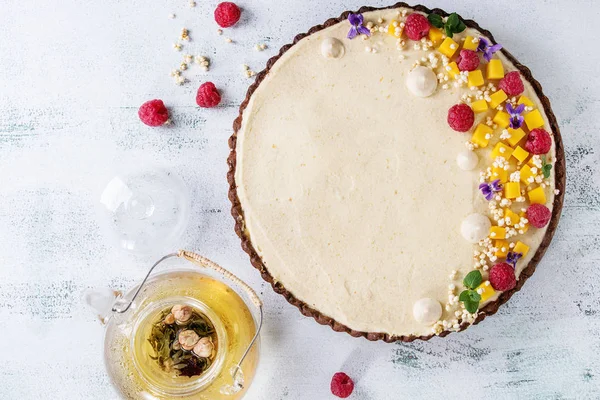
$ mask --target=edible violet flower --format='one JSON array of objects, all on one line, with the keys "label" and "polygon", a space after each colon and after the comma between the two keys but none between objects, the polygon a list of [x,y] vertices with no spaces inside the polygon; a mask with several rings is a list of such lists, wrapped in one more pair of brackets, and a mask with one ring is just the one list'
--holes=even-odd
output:
[{"label": "edible violet flower", "polygon": [[519,252],[508,252],[506,259],[506,262],[511,265],[514,267],[512,268],[516,268],[516,264],[519,259],[523,256],[523,254]]},{"label": "edible violet flower", "polygon": [[361,34],[365,35],[370,36],[370,30],[363,26],[364,18],[362,14],[349,14],[348,20],[352,26],[349,31],[347,37],[348,39],[352,39]]},{"label": "edible violet flower", "polygon": [[506,104],[506,109],[510,115],[510,128],[514,129],[518,129],[522,126],[525,118],[521,115],[525,109],[525,104],[519,104],[515,109],[510,102]]},{"label": "edible violet flower", "polygon": [[488,183],[483,183],[478,186],[480,190],[484,196],[488,201],[492,200],[494,196],[494,192],[498,192],[502,190],[502,187],[499,179],[498,179]]},{"label": "edible violet flower", "polygon": [[480,37],[477,49],[478,52],[483,52],[485,60],[488,62],[492,59],[494,53],[498,51],[502,48],[502,45],[500,44],[491,45],[491,44],[487,39]]}]

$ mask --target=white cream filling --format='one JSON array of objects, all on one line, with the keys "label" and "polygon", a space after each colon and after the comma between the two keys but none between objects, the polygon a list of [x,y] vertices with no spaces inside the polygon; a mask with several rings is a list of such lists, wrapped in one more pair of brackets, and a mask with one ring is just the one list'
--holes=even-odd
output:
[{"label": "white cream filling", "polygon": [[[421,298],[432,298],[443,304],[448,302],[449,271],[458,270],[456,285],[473,267],[473,245],[461,237],[460,226],[465,217],[475,212],[488,214],[487,203],[478,191],[479,171],[490,164],[489,149],[479,150],[479,165],[472,171],[463,171],[455,162],[472,132],[464,134],[453,131],[446,122],[447,110],[459,101],[466,88],[440,89],[427,98],[416,97],[407,89],[406,78],[413,62],[432,51],[414,50],[410,41],[403,52],[396,49],[396,39],[386,34],[377,34],[367,41],[345,39],[350,24],[342,22],[303,39],[281,57],[255,92],[244,112],[242,128],[238,133],[236,178],[238,195],[245,214],[245,231],[271,274],[299,299],[352,329],[401,335],[431,335],[431,325],[419,323],[413,316],[413,304]],[[337,38],[344,44],[345,56],[337,60],[322,56],[322,41],[328,38]],[[525,237],[531,248],[529,255],[519,262],[517,273],[527,264],[546,230],[531,228]],[[365,21],[390,20],[396,17],[396,9],[365,13]],[[542,106],[526,82],[526,94],[540,107]],[[547,188],[547,206],[551,207],[554,188]],[[506,58],[500,55],[507,72],[515,69]],[[469,29],[458,37],[469,35],[480,37],[479,32]],[[443,318],[454,318],[453,313],[444,312]],[[376,53],[364,51],[366,46],[376,49]],[[478,114],[476,123],[481,122],[482,114]]]}]

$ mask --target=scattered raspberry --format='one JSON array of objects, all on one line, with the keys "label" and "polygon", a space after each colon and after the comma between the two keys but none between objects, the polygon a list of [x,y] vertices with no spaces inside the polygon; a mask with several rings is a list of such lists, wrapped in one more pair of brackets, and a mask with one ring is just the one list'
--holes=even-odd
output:
[{"label": "scattered raspberry", "polygon": [[414,13],[408,16],[405,22],[404,33],[405,31],[409,39],[417,41],[424,37],[428,35],[430,28],[430,24],[426,17],[420,14]]},{"label": "scattered raspberry", "polygon": [[239,20],[241,16],[241,10],[235,3],[231,2],[222,2],[216,7],[214,14],[215,20],[219,26],[225,28],[230,27],[236,24]]},{"label": "scattered raspberry", "polygon": [[551,218],[551,212],[545,205],[539,204],[533,204],[528,207],[526,212],[527,218],[531,225],[537,228],[542,228],[546,226],[549,222]]},{"label": "scattered raspberry", "polygon": [[457,60],[458,69],[461,71],[472,71],[477,69],[480,63],[479,57],[475,51],[466,49],[460,51],[459,56]]},{"label": "scattered raspberry", "polygon": [[489,273],[489,280],[493,288],[500,291],[505,291],[513,289],[516,285],[516,281],[515,274],[514,270],[512,266],[506,263],[498,263],[492,267]]},{"label": "scattered raspberry", "polygon": [[525,149],[529,152],[536,155],[546,154],[551,150],[552,140],[548,132],[541,128],[537,128],[532,130],[529,134],[526,141],[525,145]]},{"label": "scattered raspberry", "polygon": [[470,106],[466,104],[462,103],[453,106],[449,109],[448,114],[447,120],[450,127],[454,130],[460,132],[467,132],[472,126],[474,122],[474,113]]},{"label": "scattered raspberry", "polygon": [[516,96],[524,92],[524,85],[521,79],[520,75],[518,71],[513,71],[506,74],[499,82],[498,87],[504,91],[508,96]]},{"label": "scattered raspberry", "polygon": [[155,99],[144,103],[138,110],[138,115],[141,121],[145,124],[153,127],[160,126],[167,122],[169,118],[169,113],[162,100]]},{"label": "scattered raspberry", "polygon": [[196,103],[201,107],[205,108],[209,108],[216,107],[221,101],[221,96],[219,92],[215,86],[212,82],[206,82],[201,85],[198,90],[196,98]]},{"label": "scattered raspberry", "polygon": [[336,372],[332,378],[330,387],[332,394],[338,397],[342,398],[346,398],[350,396],[353,391],[354,387],[354,383],[349,376],[342,372]]}]

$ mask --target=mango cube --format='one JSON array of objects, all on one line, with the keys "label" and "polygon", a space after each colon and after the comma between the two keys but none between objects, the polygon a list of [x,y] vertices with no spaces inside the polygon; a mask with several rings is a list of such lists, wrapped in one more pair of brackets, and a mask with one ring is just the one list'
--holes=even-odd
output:
[{"label": "mango cube", "polygon": [[513,151],[514,150],[510,147],[501,142],[498,142],[494,148],[491,153],[491,157],[493,161],[494,160],[498,157],[503,157],[506,161],[510,158]]},{"label": "mango cube", "polygon": [[444,35],[442,31],[437,28],[433,27],[431,27],[429,31],[429,38],[431,42],[432,42],[434,46],[438,46],[442,41]]},{"label": "mango cube", "polygon": [[522,242],[518,241],[515,245],[512,251],[516,253],[522,253],[522,254],[524,258],[527,254],[530,248]]},{"label": "mango cube", "polygon": [[478,38],[474,38],[471,36],[467,36],[463,44],[463,49],[476,51],[479,43],[479,39]]},{"label": "mango cube", "polygon": [[489,281],[485,281],[476,289],[477,293],[479,293],[481,297],[480,303],[481,302],[482,303],[486,301],[495,295],[495,291],[491,285]]},{"label": "mango cube", "polygon": [[489,233],[490,238],[494,239],[505,239],[506,237],[506,228],[498,226],[492,226],[490,229],[490,235]]},{"label": "mango cube", "polygon": [[510,145],[514,147],[516,145],[526,136],[525,130],[524,132],[522,128],[513,129],[508,127],[508,132],[510,133],[511,137],[505,140],[510,144]]},{"label": "mango cube", "polygon": [[507,241],[505,240],[496,240],[494,243],[494,247],[497,249],[495,253],[496,258],[497,257],[502,258],[506,257],[509,250],[509,245]]},{"label": "mango cube", "polygon": [[450,62],[445,68],[448,73],[449,76],[453,78],[457,78],[455,77],[460,74],[460,70],[459,70],[457,65],[456,62]]},{"label": "mango cube", "polygon": [[451,58],[457,50],[458,48],[458,43],[456,43],[452,38],[446,37],[443,41],[438,50],[449,58]]},{"label": "mango cube", "polygon": [[503,111],[498,111],[494,117],[492,121],[502,128],[506,128],[509,126],[510,122],[510,115],[507,113]]},{"label": "mango cube", "polygon": [[397,38],[401,38],[403,29],[400,25],[400,22],[396,20],[392,20],[388,26],[388,34],[389,34]]},{"label": "mango cube", "polygon": [[509,199],[514,199],[521,196],[520,186],[520,182],[508,182],[504,185],[505,193],[505,197]]},{"label": "mango cube", "polygon": [[527,97],[523,95],[521,95],[517,103],[520,104],[525,104],[525,106],[529,107],[533,107],[534,105],[534,103]]},{"label": "mango cube", "polygon": [[536,109],[529,113],[524,115],[525,122],[530,131],[531,130],[544,126],[544,120],[539,110]]},{"label": "mango cube", "polygon": [[483,98],[482,100],[478,100],[471,103],[471,107],[472,109],[475,113],[479,113],[484,112],[488,110],[488,104]]},{"label": "mango cube", "polygon": [[544,189],[540,186],[528,192],[528,196],[531,204],[545,204],[546,202],[546,197]]},{"label": "mango cube", "polygon": [[509,208],[505,208],[504,211],[504,215],[505,221],[507,217],[510,221],[510,225],[513,226],[519,222],[520,218],[520,216],[515,213],[510,209]]},{"label": "mango cube", "polygon": [[485,83],[482,72],[481,70],[473,70],[475,71],[470,71],[468,75],[468,81],[467,83],[469,88],[474,87],[478,87],[484,84]]},{"label": "mango cube", "polygon": [[528,152],[521,147],[520,146],[516,146],[518,147],[512,152],[512,156],[517,159],[520,163],[522,163],[526,160],[529,155],[529,152]]},{"label": "mango cube", "polygon": [[526,185],[527,185],[531,183],[529,180],[530,176],[535,178],[535,174],[532,173],[531,168],[528,164],[524,164],[520,171],[520,180]]},{"label": "mango cube", "polygon": [[503,66],[501,60],[497,59],[492,59],[487,65],[487,79],[501,79],[503,78],[505,74]]},{"label": "mango cube", "polygon": [[491,179],[494,180],[499,179],[501,184],[502,183],[506,183],[508,180],[509,175],[507,170],[503,170],[505,169],[498,167],[494,167],[492,168],[492,172]]},{"label": "mango cube", "polygon": [[490,106],[491,108],[495,108],[502,104],[508,97],[505,92],[501,89],[490,95]]},{"label": "mango cube", "polygon": [[478,145],[481,148],[485,148],[488,144],[490,139],[493,132],[492,128],[484,124],[479,124],[476,128],[471,139],[471,142]]}]

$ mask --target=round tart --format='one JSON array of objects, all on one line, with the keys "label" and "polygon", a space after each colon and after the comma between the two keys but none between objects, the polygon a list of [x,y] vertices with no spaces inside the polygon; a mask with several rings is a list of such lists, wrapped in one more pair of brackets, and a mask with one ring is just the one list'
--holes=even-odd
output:
[{"label": "round tart", "polygon": [[473,21],[463,21],[455,14],[400,3],[384,9],[363,7],[356,13],[347,12],[294,38],[294,43],[283,47],[251,86],[234,125],[228,175],[233,214],[242,246],[266,281],[301,312],[334,329],[373,340],[408,341],[459,331],[493,313],[531,276],[549,244],[560,216],[565,180],[564,156],[559,129],[547,98],[528,70]]}]

